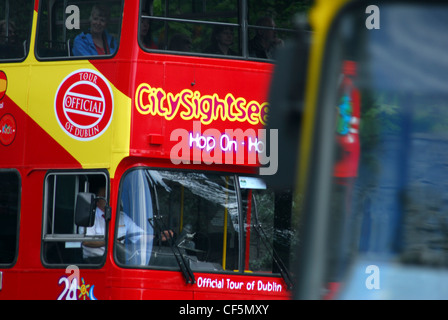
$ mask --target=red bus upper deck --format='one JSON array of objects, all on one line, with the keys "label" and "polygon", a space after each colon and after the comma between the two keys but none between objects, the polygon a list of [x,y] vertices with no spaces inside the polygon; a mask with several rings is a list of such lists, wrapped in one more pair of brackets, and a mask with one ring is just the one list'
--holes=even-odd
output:
[{"label": "red bus upper deck", "polygon": [[[271,54],[291,33],[291,13],[300,9],[291,1],[221,1],[23,0],[1,0],[0,8],[0,299],[284,299],[290,297],[291,280],[288,273],[290,228],[290,214],[283,196],[269,190],[259,176],[276,172],[276,158],[266,150],[264,140],[267,133],[263,128],[268,115],[267,93],[274,61]],[[256,41],[268,36],[271,44],[266,48]]]}]

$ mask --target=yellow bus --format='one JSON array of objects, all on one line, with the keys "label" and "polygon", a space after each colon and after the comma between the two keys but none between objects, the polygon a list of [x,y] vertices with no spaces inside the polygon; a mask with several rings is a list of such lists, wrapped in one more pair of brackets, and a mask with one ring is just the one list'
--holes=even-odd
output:
[{"label": "yellow bus", "polygon": [[279,159],[279,176],[271,181],[276,187],[295,186],[295,224],[301,227],[297,241],[298,265],[295,298],[302,299],[336,298],[343,299],[448,299],[448,156],[446,152],[448,143],[448,6],[446,1],[323,1],[317,1],[309,16],[312,36],[301,19],[300,34],[278,60],[270,95],[271,110],[269,127],[279,129],[279,153],[284,159]]}]

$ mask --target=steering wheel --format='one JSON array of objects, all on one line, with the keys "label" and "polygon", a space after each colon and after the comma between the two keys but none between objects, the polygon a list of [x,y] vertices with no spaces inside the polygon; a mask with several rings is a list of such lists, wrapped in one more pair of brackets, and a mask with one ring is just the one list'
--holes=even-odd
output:
[{"label": "steering wheel", "polygon": [[183,228],[182,231],[176,240],[176,245],[180,245],[186,240],[191,240],[194,236],[194,234],[192,230],[192,226],[190,224],[186,224]]},{"label": "steering wheel", "polygon": [[[130,261],[134,258],[133,257],[137,256],[141,248],[139,245],[133,246],[134,245],[128,246],[128,244],[131,244],[130,238],[140,236],[148,236],[153,237],[153,234],[143,232],[142,230],[138,232],[128,233],[124,235],[117,238],[116,249],[117,257],[120,262],[124,264],[134,264]],[[142,239],[137,239],[140,240]]]}]

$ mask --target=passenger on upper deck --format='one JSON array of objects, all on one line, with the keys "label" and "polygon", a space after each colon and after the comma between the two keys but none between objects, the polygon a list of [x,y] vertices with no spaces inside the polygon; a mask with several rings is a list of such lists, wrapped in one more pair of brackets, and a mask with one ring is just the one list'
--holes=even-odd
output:
[{"label": "passenger on upper deck", "polygon": [[170,50],[177,51],[190,52],[192,47],[192,41],[190,37],[186,35],[181,33],[176,33],[178,34],[174,34],[170,41],[168,48]]},{"label": "passenger on upper deck", "polygon": [[11,21],[8,22],[9,28],[6,27],[6,21],[1,19],[0,24],[0,43],[4,43],[8,42],[11,43],[16,41],[15,33],[16,27],[15,28],[15,23]]},{"label": "passenger on upper deck", "polygon": [[110,13],[107,7],[103,6],[95,5],[92,9],[90,17],[90,33],[85,33],[83,32],[74,39],[73,55],[97,55],[112,54],[116,51],[117,47],[115,39],[106,30],[107,25]]},{"label": "passenger on upper deck", "polygon": [[233,41],[233,32],[231,28],[232,27],[219,25],[214,28],[211,38],[212,45],[207,48],[205,52],[214,54],[229,55],[237,55],[231,48]]},{"label": "passenger on upper deck", "polygon": [[24,43],[17,37],[16,30],[17,32],[16,26],[14,22],[10,20],[8,23],[8,29],[7,24],[5,20],[0,20],[0,59],[15,59],[24,57],[25,53]]},{"label": "passenger on upper deck", "polygon": [[278,38],[274,29],[276,26],[274,20],[270,16],[266,16],[257,20],[257,26],[265,27],[269,27],[269,29],[263,28],[257,29],[255,37],[249,41],[249,56],[254,57],[268,59],[272,59],[275,51],[277,48],[283,46],[283,40]]},{"label": "passenger on upper deck", "polygon": [[[154,42],[152,38],[151,30],[150,19],[141,17],[140,30],[140,39],[141,43],[145,48],[152,49],[156,49],[158,48],[156,44]],[[149,15],[146,11],[142,12],[142,16],[147,16]]]}]

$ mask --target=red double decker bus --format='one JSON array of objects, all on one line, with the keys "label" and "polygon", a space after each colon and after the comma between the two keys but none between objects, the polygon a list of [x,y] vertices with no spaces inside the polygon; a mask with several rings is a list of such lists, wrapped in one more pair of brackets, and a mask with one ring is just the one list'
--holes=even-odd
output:
[{"label": "red double decker bus", "polygon": [[30,0],[1,0],[0,6],[0,299],[284,299],[289,297],[292,281],[288,271],[290,256],[289,243],[293,236],[288,195],[272,192],[262,181],[261,176],[276,173],[276,154],[267,150],[266,136],[275,140],[275,133],[263,130],[268,114],[267,93],[276,50],[290,36],[292,15],[304,6],[290,1],[215,1]]}]

